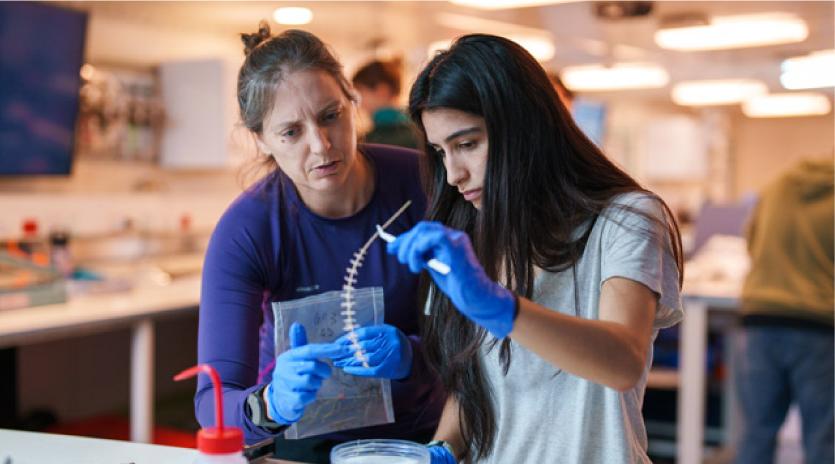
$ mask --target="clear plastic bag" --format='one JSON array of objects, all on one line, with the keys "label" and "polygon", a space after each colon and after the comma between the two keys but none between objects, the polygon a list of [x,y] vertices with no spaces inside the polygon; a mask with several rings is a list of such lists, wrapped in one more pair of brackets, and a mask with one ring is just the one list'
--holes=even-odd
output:
[{"label": "clear plastic bag", "polygon": [[[347,374],[337,368],[332,368],[333,375],[324,381],[314,402],[307,406],[301,419],[285,431],[285,439],[295,439],[351,429],[394,422],[390,381],[386,379],[360,377]],[[344,334],[340,291],[332,291],[296,300],[272,303],[275,325],[275,353],[282,353],[289,348],[288,329],[296,321],[305,327],[309,343],[329,343]],[[359,325],[364,326],[384,323],[384,303],[382,287],[370,287],[354,290],[355,312],[354,318]]]}]

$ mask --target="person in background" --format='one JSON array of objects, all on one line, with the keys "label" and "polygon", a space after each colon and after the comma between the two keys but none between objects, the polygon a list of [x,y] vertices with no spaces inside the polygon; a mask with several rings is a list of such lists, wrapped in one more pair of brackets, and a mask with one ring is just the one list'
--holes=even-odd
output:
[{"label": "person in background", "polygon": [[573,108],[573,102],[575,98],[575,94],[565,86],[557,73],[549,71],[548,76],[554,87],[560,100],[570,113]]},{"label": "person in background", "polygon": [[742,331],[737,376],[737,391],[744,422],[736,459],[738,464],[774,463],[777,436],[791,404],[796,402],[801,416],[804,454],[806,463],[827,463],[835,461],[833,433],[835,392],[833,362],[835,357],[833,331],[833,265],[833,225],[835,221],[833,187],[833,159],[802,161],[764,188],[750,221],[747,236],[751,265],[742,290]]},{"label": "person in background", "polygon": [[[409,113],[425,140],[430,203],[427,222],[420,223],[388,245],[388,251],[415,273],[426,271],[431,280],[422,292],[430,314],[423,338],[430,364],[439,370],[449,396],[431,449],[433,464],[458,461],[496,463],[648,463],[646,433],[640,410],[652,357],[652,341],[660,329],[671,326],[683,318],[680,294],[682,267],[680,236],[673,217],[665,203],[616,166],[581,132],[558,97],[544,70],[528,52],[511,40],[491,35],[475,34],[461,37],[446,51],[438,53],[420,73],[410,92]],[[446,276],[425,267],[434,258],[451,266]]]},{"label": "person in background", "polygon": [[401,65],[398,60],[386,62],[375,60],[364,65],[354,75],[352,81],[360,96],[360,107],[371,116],[373,128],[365,135],[364,141],[368,143],[387,144],[413,148],[417,148],[417,138],[414,127],[406,116],[398,107],[398,99],[401,89]]},{"label": "person in background", "polygon": [[567,109],[576,124],[584,133],[588,137],[596,144],[601,147],[604,145],[604,136],[606,128],[606,105],[601,102],[587,99],[583,99],[577,100],[576,95],[573,91],[567,88],[556,72],[549,72],[548,76],[560,100]]},{"label": "person in background", "polygon": [[[405,231],[423,216],[426,202],[418,174],[418,152],[397,147],[357,146],[355,95],[338,62],[323,42],[310,33],[290,29],[274,37],[264,22],[255,34],[242,34],[246,58],[239,71],[237,91],[241,122],[252,134],[271,172],[238,197],[221,217],[211,237],[204,263],[199,317],[198,362],[212,365],[222,378],[226,422],[243,429],[246,444],[274,437],[301,418],[332,368],[324,361],[352,356],[349,348],[337,343],[307,344],[303,326],[290,326],[291,350],[274,353],[274,322],[271,303],[292,301],[343,287],[343,272],[354,254],[407,199],[414,203],[388,229]],[[276,456],[304,462],[328,462],[329,448],[342,441],[365,438],[394,438],[429,441],[446,398],[439,382],[424,362],[418,330],[417,278],[388,258],[381,244],[369,248],[355,287],[383,286],[386,324],[361,328],[357,332],[369,358],[369,369],[353,369],[352,374],[392,379],[391,388],[396,423],[362,428],[301,440],[276,439]],[[211,385],[206,377],[200,377],[195,396],[196,417],[203,427],[215,424]]]}]

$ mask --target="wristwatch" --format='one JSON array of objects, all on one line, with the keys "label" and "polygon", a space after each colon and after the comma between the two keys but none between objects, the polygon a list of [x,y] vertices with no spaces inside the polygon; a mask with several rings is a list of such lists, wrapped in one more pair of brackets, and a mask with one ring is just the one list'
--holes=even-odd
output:
[{"label": "wristwatch", "polygon": [[457,455],[456,455],[454,450],[451,445],[451,444],[443,440],[434,440],[425,445],[428,447],[439,446],[447,450],[453,458],[457,459]]},{"label": "wristwatch", "polygon": [[264,391],[267,387],[266,385],[259,388],[248,395],[246,401],[246,412],[251,421],[257,426],[264,428],[275,434],[283,432],[289,425],[280,424],[270,419],[267,414],[267,405],[264,399]]}]

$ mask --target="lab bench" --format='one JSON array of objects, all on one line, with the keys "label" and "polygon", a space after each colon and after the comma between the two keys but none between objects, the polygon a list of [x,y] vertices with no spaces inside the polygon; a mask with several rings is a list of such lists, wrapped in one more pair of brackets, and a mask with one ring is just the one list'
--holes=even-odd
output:
[{"label": "lab bench", "polygon": [[[199,454],[193,449],[164,446],[72,436],[0,429],[0,462],[8,464],[43,464],[53,462],[64,464],[109,464],[120,463],[143,464],[192,464]],[[249,461],[253,464],[303,464],[269,458],[263,458]]]},{"label": "lab bench", "polygon": [[199,303],[200,287],[200,274],[194,274],[166,280],[143,280],[127,290],[111,293],[78,295],[72,297],[64,303],[0,311],[0,348],[17,347],[67,338],[130,328],[130,439],[137,442],[150,442],[153,423],[155,321],[165,317],[196,312]]}]

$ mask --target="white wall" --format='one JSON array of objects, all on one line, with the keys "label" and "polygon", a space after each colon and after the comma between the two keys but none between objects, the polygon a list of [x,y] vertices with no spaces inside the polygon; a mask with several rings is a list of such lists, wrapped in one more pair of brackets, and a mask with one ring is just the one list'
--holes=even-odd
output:
[{"label": "white wall", "polygon": [[[757,119],[745,117],[736,106],[695,110],[673,105],[650,104],[633,99],[609,103],[605,152],[633,176],[666,199],[674,209],[681,208],[696,212],[703,201],[733,202],[746,194],[761,189],[767,182],[802,158],[833,156],[833,145],[835,138],[835,120],[832,113],[819,117]],[[707,164],[692,171],[703,170],[705,176],[694,175],[692,179],[678,179],[673,176],[669,179],[655,178],[647,168],[647,154],[652,151],[649,146],[648,128],[660,121],[685,117],[700,123],[702,135],[697,143],[707,145]],[[695,142],[685,137],[667,140],[671,159],[688,164],[677,155],[688,150],[688,145]]]},{"label": "white wall", "polygon": [[722,200],[726,198],[728,180],[726,167],[728,154],[727,142],[730,130],[722,111],[697,111],[673,105],[645,101],[632,97],[608,102],[604,152],[644,186],[657,193],[676,211],[696,212],[707,198]]},{"label": "white wall", "polygon": [[148,24],[137,18],[121,18],[99,14],[91,14],[89,21],[85,53],[86,60],[93,63],[126,64],[152,67],[166,61],[221,58],[240,63],[243,59],[242,46],[239,37],[231,34],[226,35]]},{"label": "white wall", "polygon": [[95,235],[119,230],[127,218],[139,229],[156,231],[177,231],[180,217],[185,214],[191,216],[193,229],[210,231],[225,208],[244,188],[237,180],[235,170],[208,172],[185,172],[173,173],[149,165],[114,162],[92,162],[76,161],[72,177],[0,179],[0,238],[14,236],[20,233],[22,221],[26,218],[36,218],[43,233],[54,227],[66,228],[74,235]]},{"label": "white wall", "polygon": [[218,59],[171,61],[162,63],[159,68],[160,90],[166,113],[166,122],[162,137],[160,152],[160,165],[167,168],[224,168],[230,164],[229,139],[235,123],[235,108],[229,105],[230,99],[225,97],[235,88],[234,80],[228,80],[229,74],[225,61]]},{"label": "white wall", "polygon": [[831,113],[825,116],[815,117],[764,119],[754,119],[739,115],[733,121],[732,149],[734,154],[732,164],[734,184],[733,189],[736,196],[761,189],[764,185],[780,173],[804,157],[832,157],[835,137],[835,119]]}]

